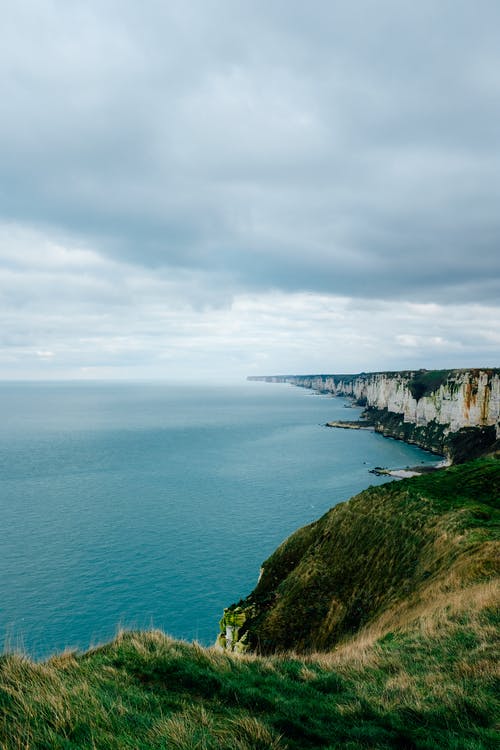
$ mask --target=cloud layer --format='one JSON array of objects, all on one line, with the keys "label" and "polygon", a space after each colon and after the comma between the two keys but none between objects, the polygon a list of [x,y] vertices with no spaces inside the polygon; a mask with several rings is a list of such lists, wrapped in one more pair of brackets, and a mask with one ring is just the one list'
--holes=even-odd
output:
[{"label": "cloud layer", "polygon": [[[500,201],[500,8],[494,0],[475,3],[465,0],[322,2],[158,2],[21,2],[1,10],[0,79],[3,113],[0,123],[0,295],[5,318],[2,355],[6,369],[18,376],[51,372],[74,376],[82,372],[165,376],[170,356],[177,376],[188,371],[198,356],[201,368],[216,375],[225,359],[227,371],[291,371],[496,363],[498,348]],[[388,336],[384,359],[378,346],[380,325]]]}]

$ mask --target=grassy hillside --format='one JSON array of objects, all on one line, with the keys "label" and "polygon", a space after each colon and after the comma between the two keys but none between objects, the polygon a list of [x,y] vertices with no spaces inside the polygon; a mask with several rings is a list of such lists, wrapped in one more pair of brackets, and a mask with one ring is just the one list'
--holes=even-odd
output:
[{"label": "grassy hillside", "polygon": [[299,530],[286,540],[264,564],[262,576],[254,592],[241,604],[255,614],[245,626],[249,644],[263,654],[292,648],[300,652],[330,649],[362,628],[378,621],[392,623],[405,612],[408,616],[425,602],[433,603],[442,593],[460,591],[468,586],[489,581],[498,571],[500,504],[500,462],[493,458],[485,458],[408,480],[368,489],[348,502],[337,505],[316,522]]},{"label": "grassy hillside", "polygon": [[361,636],[332,653],[299,657],[292,655],[265,657],[228,655],[171,640],[160,633],[124,633],[106,647],[78,656],[67,654],[37,665],[14,655],[1,659],[0,720],[0,746],[5,750],[141,749],[184,750],[303,750],[309,748],[360,750],[364,748],[394,749],[398,748],[494,750],[500,737],[493,723],[499,707],[495,697],[495,638],[499,622],[495,619],[494,592],[486,585],[475,587],[466,610],[459,601],[437,608],[431,616],[420,618],[402,632],[395,631],[378,640]]},{"label": "grassy hillside", "polygon": [[269,560],[259,586],[249,602],[258,610],[248,633],[267,651],[293,648],[311,653],[284,652],[261,656],[230,654],[175,641],[159,632],[122,633],[111,643],[83,654],[66,653],[38,665],[19,655],[0,656],[0,749],[5,750],[117,750],[121,748],[171,750],[371,749],[418,749],[492,750],[499,745],[498,664],[499,601],[495,562],[498,558],[498,508],[500,461],[483,460],[410,480],[370,489],[289,538]]}]

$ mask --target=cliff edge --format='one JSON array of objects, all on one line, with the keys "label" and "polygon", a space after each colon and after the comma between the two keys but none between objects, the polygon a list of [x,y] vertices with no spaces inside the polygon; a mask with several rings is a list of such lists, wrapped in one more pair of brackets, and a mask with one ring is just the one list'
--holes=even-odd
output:
[{"label": "cliff edge", "polygon": [[405,481],[367,490],[290,537],[267,561],[255,593],[227,611],[222,619],[239,632],[240,639],[266,655],[238,654],[173,640],[159,631],[122,633],[112,642],[83,653],[67,651],[38,664],[19,654],[0,655],[0,747],[4,750],[82,750],[136,748],[152,750],[367,750],[449,750],[498,750],[498,581],[500,460],[486,458]]},{"label": "cliff edge", "polygon": [[320,519],[292,534],[263,565],[258,585],[246,599],[226,610],[226,621],[234,614],[239,616],[238,640],[258,653],[267,654],[292,650],[298,654],[329,650],[361,633],[375,632],[378,638],[431,614],[437,608],[471,601],[481,588],[494,586],[498,594],[500,549],[500,461],[495,458],[483,458],[403,481],[369,488],[347,502],[335,506]]},{"label": "cliff edge", "polygon": [[[37,664],[20,654],[0,655],[0,747],[4,750],[125,748],[231,750],[367,750],[436,750],[495,750],[499,745],[498,669],[500,524],[500,463],[494,443],[489,444],[489,455],[413,478],[368,489],[291,535],[264,564],[258,584],[248,597],[224,611],[218,650],[173,640],[159,631],[122,633],[112,642],[83,653],[69,651]],[[453,371],[458,379],[455,391],[449,373],[439,384],[425,373],[345,376],[341,388],[335,380],[337,395],[349,395],[367,407],[425,432],[415,434],[430,441],[430,425],[439,425],[446,441],[469,429],[460,459],[485,449],[478,444],[478,430],[492,430],[497,440],[498,372]],[[419,402],[434,395],[435,408],[419,416]],[[331,376],[319,376],[304,387],[322,387]],[[407,399],[408,412],[388,409],[404,407],[398,395]],[[416,411],[406,394],[413,389]]]},{"label": "cliff edge", "polygon": [[388,437],[400,439],[447,457],[456,463],[481,455],[485,450],[491,450],[500,437],[500,369],[496,368],[454,370],[429,370],[329,375],[250,376],[248,380],[260,380],[268,382],[283,382],[337,396],[352,398],[356,404],[365,407],[362,418],[377,431]]}]

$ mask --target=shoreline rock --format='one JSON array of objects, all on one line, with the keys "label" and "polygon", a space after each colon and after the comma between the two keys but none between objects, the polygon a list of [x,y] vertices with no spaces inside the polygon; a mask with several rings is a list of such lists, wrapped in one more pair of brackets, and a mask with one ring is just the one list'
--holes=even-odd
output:
[{"label": "shoreline rock", "polygon": [[[328,375],[249,376],[249,380],[291,384],[325,394],[352,399],[354,405],[364,407],[365,429],[371,424],[376,432],[451,458],[454,463],[460,463],[482,455],[500,442],[500,368],[475,368],[458,370],[428,370]],[[363,429],[363,427],[341,421],[326,424],[347,429]]]},{"label": "shoreline rock", "polygon": [[374,431],[375,427],[367,424],[361,421],[353,421],[341,420],[339,421],[333,421],[325,423],[325,426],[331,428],[351,429],[356,430],[365,430]]}]

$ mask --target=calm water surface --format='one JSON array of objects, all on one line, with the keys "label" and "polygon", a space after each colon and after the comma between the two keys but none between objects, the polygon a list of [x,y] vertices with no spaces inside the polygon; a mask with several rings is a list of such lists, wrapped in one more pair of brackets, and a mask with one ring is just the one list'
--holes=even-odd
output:
[{"label": "calm water surface", "polygon": [[199,387],[188,385],[66,383],[5,383],[0,385],[0,470],[1,556],[0,639],[6,648],[22,648],[37,659],[69,646],[82,648],[113,637],[118,627],[160,627],[176,637],[213,643],[223,607],[248,594],[256,582],[261,563],[294,529],[321,516],[327,509],[369,485],[388,481],[367,473],[375,465],[401,467],[437,459],[418,449],[365,431],[332,430],[321,426],[330,419],[351,418],[357,412],[344,409],[345,401],[282,384],[250,383],[235,387]]}]

